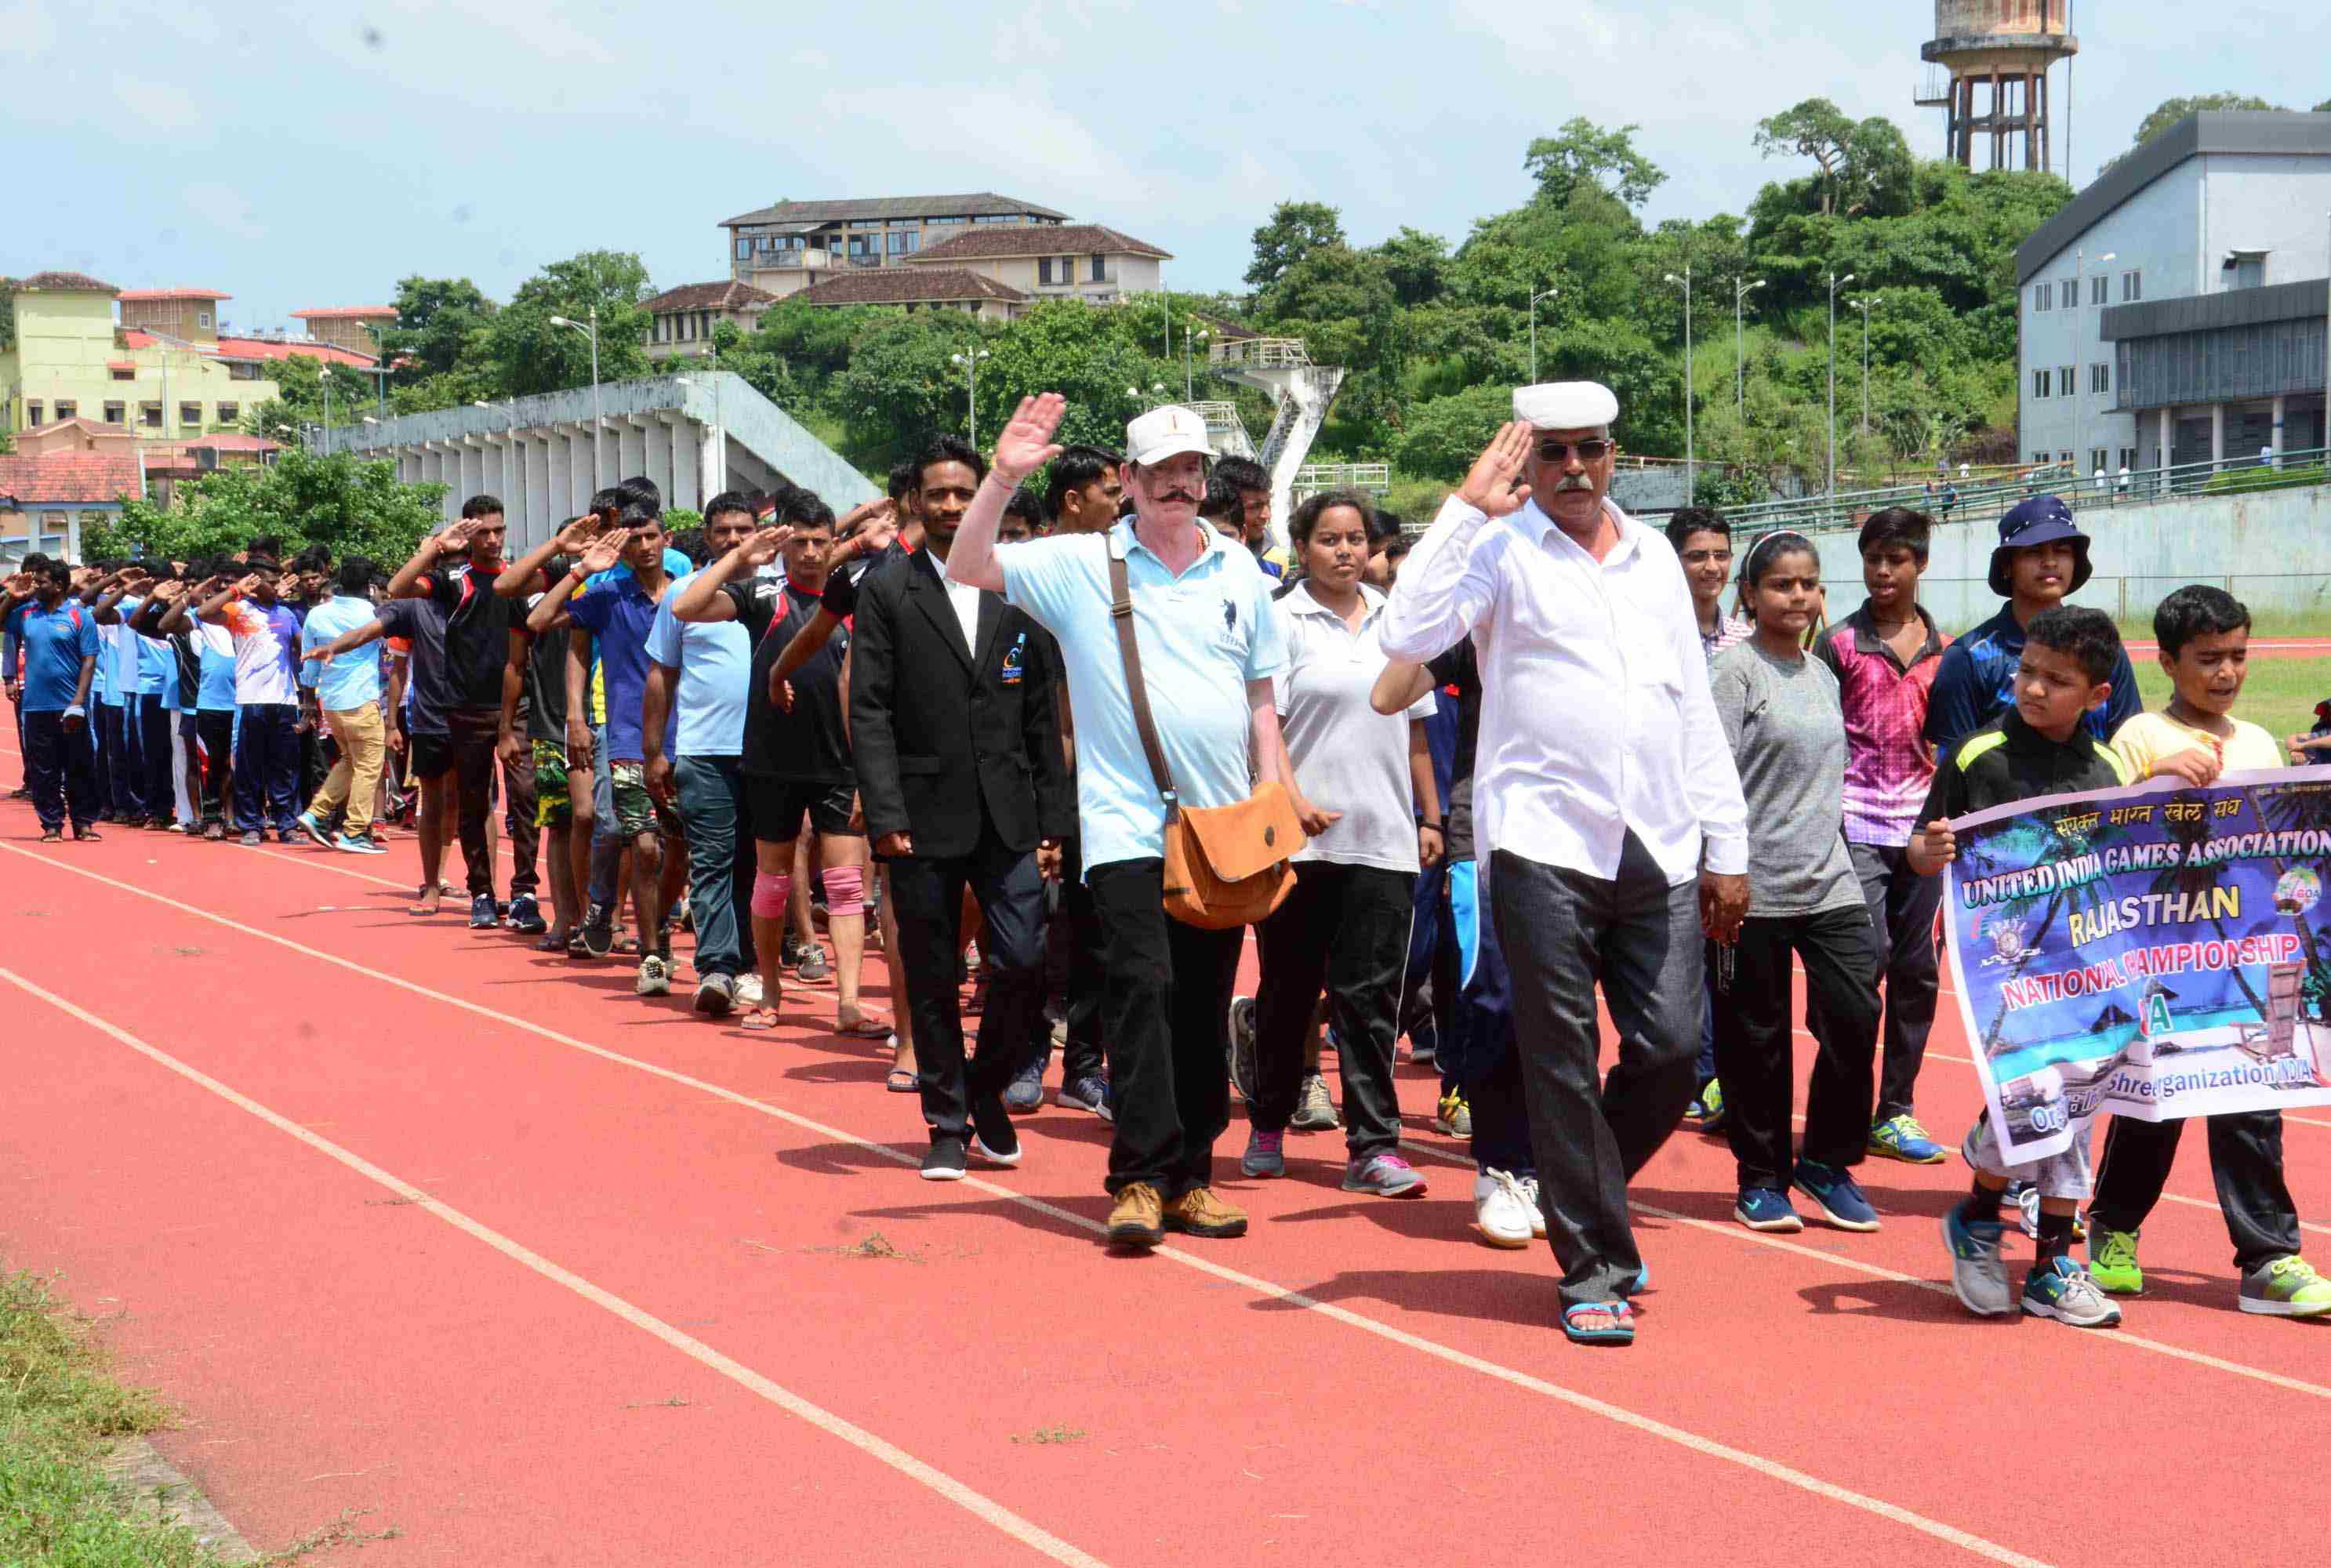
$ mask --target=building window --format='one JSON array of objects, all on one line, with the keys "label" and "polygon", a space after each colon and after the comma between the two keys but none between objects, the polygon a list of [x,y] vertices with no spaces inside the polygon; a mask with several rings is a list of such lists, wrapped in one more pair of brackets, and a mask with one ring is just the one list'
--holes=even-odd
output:
[{"label": "building window", "polygon": [[1039,257],[1039,268],[1038,281],[1041,286],[1049,285],[1054,282],[1054,258],[1048,256]]},{"label": "building window", "polygon": [[2119,467],[2123,470],[2129,470],[2136,467],[2138,454],[2137,449],[2134,447],[2124,447],[2119,450]]},{"label": "building window", "polygon": [[2090,390],[2092,394],[2108,394],[2111,390],[2111,367],[2109,364],[2101,362],[2090,365]]},{"label": "building window", "polygon": [[2091,475],[2102,471],[2108,471],[2107,465],[2108,454],[2107,449],[2098,448],[2091,450],[2089,470]]},{"label": "building window", "polygon": [[27,401],[26,405],[27,429],[36,429],[43,424],[43,404],[39,401]]},{"label": "building window", "polygon": [[2100,275],[2090,280],[2090,305],[2102,306],[2109,302],[2109,278]]},{"label": "building window", "polygon": [[2050,455],[2045,450],[2034,451],[2031,455],[2031,461],[2037,465],[2045,465],[2049,461]]},{"label": "building window", "polygon": [[2073,453],[2068,450],[2058,452],[2058,462],[2069,467],[2073,460]]},{"label": "building window", "polygon": [[2141,271],[2130,271],[2121,274],[2121,299],[2124,303],[2142,300]]},{"label": "building window", "polygon": [[261,367],[256,362],[235,362],[228,364],[229,379],[255,381],[262,379]]},{"label": "building window", "polygon": [[216,406],[218,422],[223,425],[232,424],[239,419],[239,404],[221,401]]},{"label": "building window", "polygon": [[54,418],[58,421],[69,420],[77,417],[77,403],[71,400],[59,399],[54,405]]},{"label": "building window", "polygon": [[855,230],[880,229],[883,225],[883,220],[877,219],[850,220],[846,227]]},{"label": "building window", "polygon": [[118,382],[128,382],[134,381],[136,373],[131,369],[114,368],[110,372],[111,379]]},{"label": "building window", "polygon": [[2035,313],[2050,311],[2052,308],[2054,284],[2050,282],[2041,282],[2034,285],[2032,296],[2032,308]]},{"label": "building window", "polygon": [[202,423],[202,406],[196,403],[181,403],[178,407],[178,420],[182,427],[186,426],[200,427]]},{"label": "building window", "polygon": [[2057,394],[2060,396],[2072,396],[2076,394],[2076,367],[2069,366],[2059,366],[2057,387]]},{"label": "building window", "polygon": [[2253,252],[2249,254],[2240,254],[2230,260],[2226,266],[2228,287],[2236,290],[2254,289],[2263,285],[2265,254]]},{"label": "building window", "polygon": [[197,312],[196,322],[198,328],[206,329],[213,327],[213,313],[206,311]]},{"label": "building window", "polygon": [[2077,276],[2060,280],[2059,300],[2062,309],[2077,309],[2079,304],[2079,281]]},{"label": "building window", "polygon": [[735,258],[739,261],[749,260],[753,253],[753,241],[747,237],[738,237],[735,242]]},{"label": "building window", "polygon": [[163,426],[163,406],[158,401],[140,404],[140,424],[146,428],[159,429]]},{"label": "building window", "polygon": [[1095,282],[1108,281],[1106,261],[1105,255],[1094,254],[1089,257],[1089,280]]},{"label": "building window", "polygon": [[887,252],[892,255],[902,255],[913,253],[918,249],[918,234],[909,232],[890,232],[886,236]]},{"label": "building window", "polygon": [[109,425],[119,426],[126,423],[126,404],[119,401],[109,401],[103,404],[103,423]]},{"label": "building window", "polygon": [[2032,394],[2035,399],[2044,399],[2050,395],[2050,373],[2044,368],[2032,372]]}]

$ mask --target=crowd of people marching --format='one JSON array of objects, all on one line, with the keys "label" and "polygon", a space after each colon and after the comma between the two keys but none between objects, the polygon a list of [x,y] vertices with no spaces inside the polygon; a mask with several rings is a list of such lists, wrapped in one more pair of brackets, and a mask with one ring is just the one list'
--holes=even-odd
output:
[{"label": "crowd of people marching", "polygon": [[[942,435],[844,517],[806,489],[719,494],[688,531],[667,533],[657,486],[627,480],[537,547],[511,556],[500,502],[482,494],[402,564],[283,550],[266,537],[218,560],[28,561],[5,585],[5,674],[43,842],[138,831],[383,856],[400,824],[418,851],[413,916],[437,915],[458,844],[471,928],[519,932],[578,963],[626,962],[642,998],[671,992],[684,930],[694,1012],[766,1031],[808,987],[832,985],[834,1031],[888,1045],[890,1090],[920,1095],[930,1180],[1022,1161],[1013,1118],[1054,1102],[1110,1120],[1111,1241],[1244,1234],[1212,1178],[1234,1088],[1246,1106],[1245,1178],[1285,1177],[1289,1133],[1343,1131],[1342,1190],[1396,1201],[1427,1190],[1402,1150],[1397,1053],[1438,1071],[1435,1125],[1471,1143],[1475,1233],[1500,1249],[1548,1240],[1561,1270],[1562,1328],[1580,1343],[1627,1344],[1647,1278],[1626,1213],[1626,1183],[1680,1125],[1730,1142],[1743,1226],[1878,1231],[1882,1218],[1852,1174],[1866,1158],[1946,1164],[1915,1103],[1938,994],[1937,911],[1953,817],[2040,794],[2281,765],[2283,746],[2239,717],[2250,615],[2219,589],[2180,588],[2155,617],[2173,701],[2146,714],[2112,621],[2063,603],[2089,575],[2088,542],[2054,497],[2008,513],[1990,569],[2001,612],[1954,641],[1918,602],[1932,519],[1898,507],[1862,525],[1863,603],[1833,620],[1813,541],[1780,530],[1736,548],[1719,513],[1685,508],[1657,532],[1608,501],[1617,400],[1580,382],[1520,389],[1508,423],[1420,539],[1357,490],[1309,496],[1272,546],[1269,474],[1213,452],[1196,414],[1170,405],[1131,422],[1125,451],[1053,444],[1060,399],[1026,400],[990,455]],[[1958,1148],[1972,1182],[1943,1225],[1956,1292],[1970,1310],[2107,1326],[2144,1287],[2137,1237],[2164,1187],[2183,1123],[2115,1121],[2093,1174],[2086,1138],[2039,1166],[2011,1166],[1980,1119]],[[1291,890],[1258,925],[1255,994],[1234,995],[1245,934],[1175,919],[1167,836],[1185,810],[1234,805],[1265,785],[1282,793],[1301,829]],[[2207,1137],[2247,1311],[2331,1313],[2331,1286],[2303,1261],[2275,1112],[2211,1117]],[[1793,973],[1802,968],[1814,1044],[1802,1134],[1793,1134]],[[2019,1292],[2001,1258],[2013,1220],[2036,1249]],[[860,973],[879,947],[895,1019],[866,1003]],[[1598,987],[1621,1039],[1615,1066],[1599,1070]]]}]

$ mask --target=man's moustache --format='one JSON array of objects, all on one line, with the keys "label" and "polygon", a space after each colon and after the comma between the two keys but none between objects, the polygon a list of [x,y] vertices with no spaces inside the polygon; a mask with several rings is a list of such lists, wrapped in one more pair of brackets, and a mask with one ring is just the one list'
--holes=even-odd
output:
[{"label": "man's moustache", "polygon": [[1593,483],[1591,478],[1581,476],[1562,479],[1556,486],[1556,493],[1573,490],[1592,490]]},{"label": "man's moustache", "polygon": [[1165,492],[1158,498],[1161,502],[1172,501],[1195,504],[1198,498],[1194,492],[1177,490]]}]

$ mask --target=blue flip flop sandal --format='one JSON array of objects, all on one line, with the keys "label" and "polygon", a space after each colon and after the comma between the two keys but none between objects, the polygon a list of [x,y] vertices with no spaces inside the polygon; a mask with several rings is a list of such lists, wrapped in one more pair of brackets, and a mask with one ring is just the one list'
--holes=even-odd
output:
[{"label": "blue flip flop sandal", "polygon": [[[1600,1303],[1580,1303],[1565,1309],[1562,1323],[1563,1332],[1573,1344],[1621,1346],[1632,1345],[1635,1335],[1632,1308],[1625,1301]],[[1580,1328],[1573,1320],[1581,1314],[1598,1313],[1611,1316],[1615,1320],[1613,1327],[1594,1329]]]}]

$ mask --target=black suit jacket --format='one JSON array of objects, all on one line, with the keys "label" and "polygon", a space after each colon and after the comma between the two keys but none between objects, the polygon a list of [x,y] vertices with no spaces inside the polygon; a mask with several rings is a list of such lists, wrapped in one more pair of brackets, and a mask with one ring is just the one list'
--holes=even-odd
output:
[{"label": "black suit jacket", "polygon": [[1062,752],[1055,689],[1061,674],[1057,645],[1041,625],[993,593],[982,593],[974,647],[968,651],[937,560],[920,551],[880,564],[861,581],[850,673],[852,741],[868,837],[909,832],[918,857],[967,855],[980,841],[984,816],[1008,848],[1032,851],[1042,838],[1066,838],[1075,828],[1075,803]]}]

